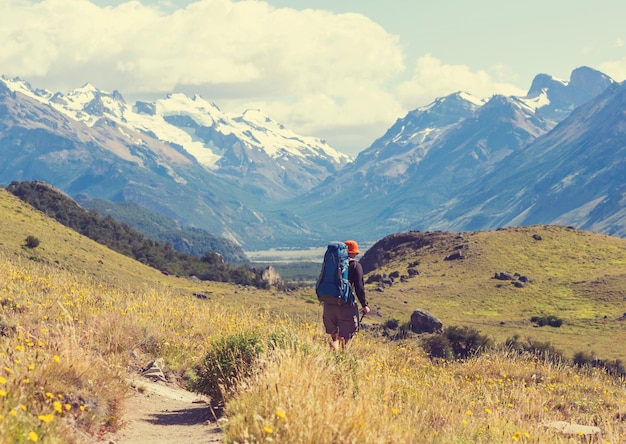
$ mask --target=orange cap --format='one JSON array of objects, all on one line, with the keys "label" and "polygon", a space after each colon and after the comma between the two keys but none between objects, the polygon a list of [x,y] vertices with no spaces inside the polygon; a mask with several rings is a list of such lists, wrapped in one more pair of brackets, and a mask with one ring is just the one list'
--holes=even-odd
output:
[{"label": "orange cap", "polygon": [[348,253],[351,254],[356,254],[356,255],[360,254],[359,248],[357,242],[353,240],[348,240],[344,242],[348,248]]}]

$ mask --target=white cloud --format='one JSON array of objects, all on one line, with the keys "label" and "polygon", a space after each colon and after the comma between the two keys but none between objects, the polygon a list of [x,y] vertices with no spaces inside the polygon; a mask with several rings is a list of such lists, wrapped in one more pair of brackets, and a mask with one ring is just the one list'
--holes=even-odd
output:
[{"label": "white cloud", "polygon": [[[426,54],[416,61],[412,77],[409,81],[404,82],[398,86],[397,91],[399,96],[405,106],[415,108],[416,104],[423,105],[429,103],[435,98],[444,96],[457,91],[464,91],[480,98],[487,98],[495,94],[514,95],[525,95],[525,91],[514,85],[498,81],[485,70],[472,71],[467,65],[448,65],[430,54]],[[502,78],[507,69],[499,65],[492,68],[498,78]]]},{"label": "white cloud", "polygon": [[626,80],[626,57],[621,59],[611,61],[607,61],[600,64],[597,69],[611,77],[614,81],[621,82]]},{"label": "white cloud", "polygon": [[389,120],[389,115],[400,111],[397,102],[385,89],[386,84],[404,70],[403,56],[398,37],[388,33],[379,25],[361,14],[337,14],[321,10],[276,8],[262,1],[201,0],[170,12],[132,0],[115,7],[99,7],[87,0],[4,0],[0,6],[0,73],[10,76],[18,76],[36,85],[56,91],[66,92],[89,82],[104,90],[118,90],[127,97],[153,96],[177,90],[200,94],[222,106],[256,104],[274,118],[313,135],[318,128],[340,125],[361,125]]}]

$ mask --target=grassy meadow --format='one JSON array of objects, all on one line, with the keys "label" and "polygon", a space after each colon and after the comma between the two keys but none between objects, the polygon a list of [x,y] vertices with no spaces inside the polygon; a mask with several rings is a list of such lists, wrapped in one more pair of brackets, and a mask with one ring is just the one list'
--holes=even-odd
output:
[{"label": "grassy meadow", "polygon": [[[345,353],[331,353],[321,323],[321,309],[310,288],[287,293],[185,279],[165,275],[115,253],[76,234],[35,211],[4,191],[0,191],[0,342],[0,443],[66,443],[107,442],[107,433],[124,426],[120,400],[129,392],[128,377],[155,358],[164,358],[167,378],[196,387],[207,359],[231,337],[236,345],[253,338],[258,348],[232,379],[224,380],[222,426],[226,442],[329,443],[561,443],[578,442],[618,443],[626,441],[626,389],[623,380],[598,369],[577,367],[536,356],[495,349],[462,361],[429,360],[416,337],[403,341],[389,341],[377,336],[374,328],[363,328]],[[382,323],[391,317],[405,318],[413,308],[427,308],[449,325],[472,325],[498,338],[514,333],[552,334],[573,352],[585,342],[611,344],[618,354],[621,345],[614,337],[624,333],[624,324],[603,323],[604,315],[614,318],[623,310],[624,242],[603,236],[579,233],[582,251],[566,253],[584,259],[567,264],[543,262],[541,254],[565,255],[549,235],[553,229],[567,241],[568,232],[547,226],[541,253],[529,246],[524,253],[527,232],[514,230],[471,234],[466,260],[453,263],[415,251],[413,259],[402,255],[383,266],[387,272],[406,267],[406,260],[419,260],[420,275],[379,293],[367,286],[376,313],[368,323]],[[489,275],[506,269],[531,275],[533,283],[524,289],[498,288]],[[590,437],[582,434],[562,435],[545,425],[554,420],[600,427],[601,433]],[[534,328],[525,320],[532,314],[551,313],[559,307],[565,322],[561,329]],[[27,235],[41,240],[36,249],[23,246]],[[610,346],[597,349],[598,356],[612,357]],[[477,303],[460,301],[471,292]],[[480,274],[465,280],[463,287],[455,278]],[[525,254],[529,259],[515,261],[516,254]],[[499,318],[507,309],[504,327]],[[574,262],[585,263],[572,272]],[[492,260],[493,251],[503,252]]]},{"label": "grassy meadow", "polygon": [[[470,326],[501,342],[515,335],[537,341],[548,341],[570,358],[576,352],[594,353],[600,359],[626,359],[626,340],[626,240],[560,226],[533,226],[510,228],[487,232],[472,232],[442,237],[441,241],[420,249],[400,248],[376,272],[390,274],[395,270],[405,275],[409,264],[416,262],[420,275],[403,282],[397,281],[382,292],[373,291],[374,285],[369,286],[370,304],[378,308],[382,320],[396,318],[402,322],[408,322],[411,312],[418,308],[427,310],[439,318],[445,325]],[[494,274],[503,272],[528,276],[531,282],[523,288],[514,287],[510,281],[494,280]],[[538,327],[530,321],[533,316],[556,316],[564,321],[561,327]],[[462,245],[464,259],[447,261],[443,259]],[[542,240],[535,240],[532,235],[539,235]]]}]

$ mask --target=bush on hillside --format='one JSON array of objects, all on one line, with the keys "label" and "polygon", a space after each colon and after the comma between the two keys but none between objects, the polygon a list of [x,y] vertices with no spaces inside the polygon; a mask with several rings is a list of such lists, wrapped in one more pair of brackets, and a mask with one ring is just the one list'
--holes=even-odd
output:
[{"label": "bush on hillside", "polygon": [[618,359],[614,361],[609,360],[607,361],[597,358],[593,352],[589,353],[584,351],[580,351],[575,353],[572,359],[573,364],[579,367],[585,367],[604,368],[609,374],[621,377],[626,376],[626,369],[624,366],[622,361]]},{"label": "bush on hillside", "polygon": [[558,350],[549,342],[536,341],[531,338],[527,338],[525,342],[520,341],[519,335],[514,335],[513,337],[509,338],[505,341],[505,346],[508,350],[520,353],[530,353],[551,362],[557,363],[562,362],[564,358],[562,351]]},{"label": "bush on hillside", "polygon": [[224,395],[233,391],[241,379],[250,375],[255,362],[265,348],[263,341],[259,334],[252,332],[240,332],[222,338],[213,342],[211,349],[196,370],[195,380],[191,382],[191,390],[210,396],[214,405],[221,405],[224,401]]},{"label": "bush on hillside", "polygon": [[563,320],[553,315],[547,316],[539,317],[541,316],[535,316],[531,317],[531,322],[532,322],[541,327],[548,325],[552,327],[559,327],[563,324]]},{"label": "bush on hillside", "polygon": [[465,359],[478,354],[487,349],[493,347],[493,341],[488,337],[479,333],[476,329],[469,327],[463,327],[451,326],[446,328],[442,334],[438,335],[433,335],[423,340],[422,345],[428,355],[435,358],[456,359]]},{"label": "bush on hillside", "polygon": [[437,334],[428,337],[422,341],[422,346],[430,358],[440,358],[450,360],[452,360],[454,357],[451,344],[447,337],[442,334]]},{"label": "bush on hillside", "polygon": [[25,238],[25,246],[28,248],[35,248],[39,246],[40,242],[38,238],[34,236],[30,235]]}]

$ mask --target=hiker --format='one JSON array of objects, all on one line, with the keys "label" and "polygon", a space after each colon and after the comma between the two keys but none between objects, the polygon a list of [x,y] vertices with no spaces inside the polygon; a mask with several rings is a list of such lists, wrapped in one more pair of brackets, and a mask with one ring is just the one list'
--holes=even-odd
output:
[{"label": "hiker", "polygon": [[[323,310],[323,321],[326,331],[331,336],[330,343],[331,349],[338,351],[345,348],[349,341],[355,334],[359,326],[359,310],[354,296],[351,303],[340,305],[324,303]],[[348,278],[353,294],[358,300],[362,308],[363,316],[370,312],[366,299],[363,276],[363,270],[361,265],[355,258],[360,252],[357,242],[353,240],[349,240],[344,242],[347,246],[349,259]]]}]

